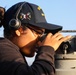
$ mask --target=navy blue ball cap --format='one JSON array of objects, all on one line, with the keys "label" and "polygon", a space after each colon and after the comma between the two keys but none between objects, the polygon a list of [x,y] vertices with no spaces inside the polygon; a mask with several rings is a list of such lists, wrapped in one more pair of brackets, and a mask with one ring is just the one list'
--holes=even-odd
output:
[{"label": "navy blue ball cap", "polygon": [[32,25],[35,26],[40,27],[45,29],[46,33],[51,32],[56,32],[62,30],[62,26],[49,23],[46,21],[45,15],[42,9],[37,5],[31,3],[25,2],[20,2],[16,4],[11,7],[6,11],[5,16],[5,24],[8,25],[9,25],[10,20],[14,18],[20,20],[21,24],[30,24],[32,27]]}]

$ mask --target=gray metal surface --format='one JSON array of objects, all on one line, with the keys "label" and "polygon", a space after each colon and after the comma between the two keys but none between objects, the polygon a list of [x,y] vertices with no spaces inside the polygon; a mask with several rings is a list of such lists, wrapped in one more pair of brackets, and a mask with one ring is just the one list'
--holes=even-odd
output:
[{"label": "gray metal surface", "polygon": [[55,55],[55,63],[56,71],[56,75],[76,75],[76,53],[75,52],[71,54],[59,54]]}]

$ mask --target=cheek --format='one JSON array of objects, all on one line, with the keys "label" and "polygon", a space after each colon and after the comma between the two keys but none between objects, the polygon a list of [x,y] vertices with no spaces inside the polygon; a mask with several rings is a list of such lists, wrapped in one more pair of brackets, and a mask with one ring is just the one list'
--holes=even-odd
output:
[{"label": "cheek", "polygon": [[37,40],[34,40],[29,42],[21,48],[21,50],[22,54],[29,57],[33,57],[36,51],[35,49],[36,41]]},{"label": "cheek", "polygon": [[29,33],[26,33],[28,34],[21,35],[18,40],[19,40],[18,43],[20,47],[22,47],[30,44],[31,43],[32,43],[36,40],[37,36],[36,38],[33,34]]},{"label": "cheek", "polygon": [[35,50],[35,46],[37,42],[37,37],[39,36],[35,36],[32,32],[28,32],[27,34],[20,36],[19,41],[19,46],[21,51],[23,55],[29,56],[33,56],[34,55],[36,51]]},{"label": "cheek", "polygon": [[29,35],[25,37],[24,36],[21,42],[24,46],[27,45],[31,45],[36,41],[36,37]]},{"label": "cheek", "polygon": [[21,51],[23,54],[24,55],[29,57],[33,57],[35,55],[36,49],[35,50],[36,44],[36,40],[35,40],[31,42],[30,42],[21,49]]}]

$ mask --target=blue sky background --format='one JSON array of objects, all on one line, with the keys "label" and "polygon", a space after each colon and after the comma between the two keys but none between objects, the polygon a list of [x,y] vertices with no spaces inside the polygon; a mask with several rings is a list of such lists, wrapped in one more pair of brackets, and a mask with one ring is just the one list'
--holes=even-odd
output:
[{"label": "blue sky background", "polygon": [[[47,21],[47,22],[60,25],[63,26],[63,30],[76,30],[76,0],[0,0],[0,6],[2,6],[6,8],[7,9],[14,4],[18,2],[25,1],[26,1],[39,5],[43,10],[45,14]],[[3,29],[4,28],[0,28],[0,36],[2,36],[3,32],[2,33]],[[70,33],[70,35],[75,35],[76,33]],[[29,61],[31,62],[30,59]],[[68,33],[67,34],[68,36]]]}]

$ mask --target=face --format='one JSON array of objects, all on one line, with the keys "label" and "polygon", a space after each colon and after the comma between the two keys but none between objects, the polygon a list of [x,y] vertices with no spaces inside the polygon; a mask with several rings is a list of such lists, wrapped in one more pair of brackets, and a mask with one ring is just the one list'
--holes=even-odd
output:
[{"label": "face", "polygon": [[[36,48],[35,50],[38,40],[38,34],[37,34],[33,31],[31,31],[28,27],[26,30],[22,30],[22,27],[21,30],[20,28],[18,33],[16,33],[17,35],[14,39],[14,41],[13,42],[19,47],[22,54],[29,57],[35,56],[34,55],[36,51]],[[20,32],[19,36],[18,34]]]}]

